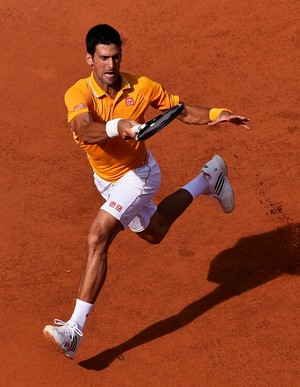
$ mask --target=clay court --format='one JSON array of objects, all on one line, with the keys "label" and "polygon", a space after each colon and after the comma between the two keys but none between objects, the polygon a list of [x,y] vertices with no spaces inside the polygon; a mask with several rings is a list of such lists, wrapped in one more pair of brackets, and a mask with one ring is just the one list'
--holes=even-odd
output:
[{"label": "clay court", "polygon": [[[258,1],[211,0],[206,2],[145,0],[141,1],[68,1],[2,0],[0,5],[1,37],[1,95],[2,155],[0,168],[1,190],[1,265],[0,270],[1,334],[0,385],[5,386],[126,386],[130,387],[193,386],[300,386],[300,314],[299,303],[300,281],[300,155],[299,21],[300,4],[297,0]],[[127,230],[119,235],[110,250],[107,281],[86,326],[84,339],[75,359],[71,361],[49,348],[42,335],[43,328],[55,318],[68,319],[73,310],[79,281],[85,262],[85,238],[91,222],[102,201],[93,184],[92,172],[84,153],[74,142],[67,124],[63,97],[66,90],[79,79],[89,76],[90,70],[85,61],[85,35],[89,28],[98,23],[108,23],[120,31],[124,42],[122,70],[147,76],[159,82],[186,103],[229,108],[251,119],[249,131],[226,123],[213,128],[184,125],[177,120],[147,142],[161,167],[163,179],[156,203],[193,178],[212,155],[218,153],[226,160],[236,197],[236,210],[230,215],[221,212],[218,205],[205,196],[197,199],[173,226],[162,244],[155,246],[146,243]]]}]

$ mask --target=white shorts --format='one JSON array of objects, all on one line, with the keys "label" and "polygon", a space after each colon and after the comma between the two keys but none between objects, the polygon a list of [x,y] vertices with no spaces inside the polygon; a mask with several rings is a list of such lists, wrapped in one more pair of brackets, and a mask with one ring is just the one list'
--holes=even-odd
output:
[{"label": "white shorts", "polygon": [[116,182],[112,183],[106,181],[94,173],[94,182],[98,190],[106,201],[100,208],[109,213],[121,222],[124,228],[128,227],[135,232],[140,232],[146,229],[149,224],[150,220],[157,208],[153,202],[153,198],[160,186],[161,180],[161,174],[160,169],[153,155],[148,150],[149,158],[148,162],[139,168],[130,171]]}]

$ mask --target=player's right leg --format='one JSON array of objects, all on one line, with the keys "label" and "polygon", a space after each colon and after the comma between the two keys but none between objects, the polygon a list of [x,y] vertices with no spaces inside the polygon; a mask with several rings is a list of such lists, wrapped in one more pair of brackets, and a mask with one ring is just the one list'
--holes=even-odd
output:
[{"label": "player's right leg", "polygon": [[93,305],[105,281],[107,269],[107,251],[111,243],[115,237],[123,228],[122,224],[110,214],[102,210],[99,210],[90,228],[87,239],[87,262],[82,277],[78,292],[75,309],[70,319],[66,322],[56,319],[54,321],[55,325],[47,325],[43,331],[44,338],[56,349],[70,359],[74,358],[82,339],[84,326],[87,318],[93,307]]},{"label": "player's right leg", "polygon": [[[85,324],[86,318],[90,312],[104,283],[106,277],[107,263],[107,251],[113,240],[120,231],[133,222],[136,230],[144,227],[144,221],[148,222],[156,209],[152,201],[153,197],[157,191],[160,184],[160,171],[158,166],[153,157],[149,153],[149,162],[145,163],[141,167],[129,172],[116,182],[112,183],[106,181],[94,174],[95,183],[97,188],[106,201],[101,207],[92,224],[87,239],[87,264],[79,287],[78,296],[73,314],[70,319],[65,323],[60,320],[55,320],[56,326],[47,325],[44,330],[44,335],[46,339],[69,358],[74,358],[76,352],[81,341],[83,328]],[[148,214],[146,221],[143,216],[139,217],[138,221],[134,220],[145,206]]]}]

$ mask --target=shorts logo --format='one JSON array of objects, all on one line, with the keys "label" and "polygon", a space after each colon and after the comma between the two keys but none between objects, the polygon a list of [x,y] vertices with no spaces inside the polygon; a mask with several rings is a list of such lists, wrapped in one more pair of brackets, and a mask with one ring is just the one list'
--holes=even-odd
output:
[{"label": "shorts logo", "polygon": [[121,212],[122,208],[122,206],[113,201],[112,200],[109,204],[109,207],[115,208],[116,211]]},{"label": "shorts logo", "polygon": [[73,111],[78,111],[80,109],[86,108],[86,105],[83,103],[78,104],[80,105],[76,105],[73,107]]},{"label": "shorts logo", "polygon": [[115,208],[119,213],[122,209],[122,205],[121,207],[118,203]]},{"label": "shorts logo", "polygon": [[131,97],[127,98],[125,98],[126,104],[126,106],[133,106],[134,104],[133,98]]}]

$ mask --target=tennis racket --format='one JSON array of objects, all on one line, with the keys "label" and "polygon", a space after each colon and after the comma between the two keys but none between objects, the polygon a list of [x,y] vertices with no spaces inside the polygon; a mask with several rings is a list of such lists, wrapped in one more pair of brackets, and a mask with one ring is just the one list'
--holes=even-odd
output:
[{"label": "tennis racket", "polygon": [[154,118],[143,124],[133,126],[132,128],[136,135],[136,140],[141,141],[145,140],[151,137],[162,129],[176,118],[182,111],[184,106],[181,102],[179,104],[171,108]]}]

